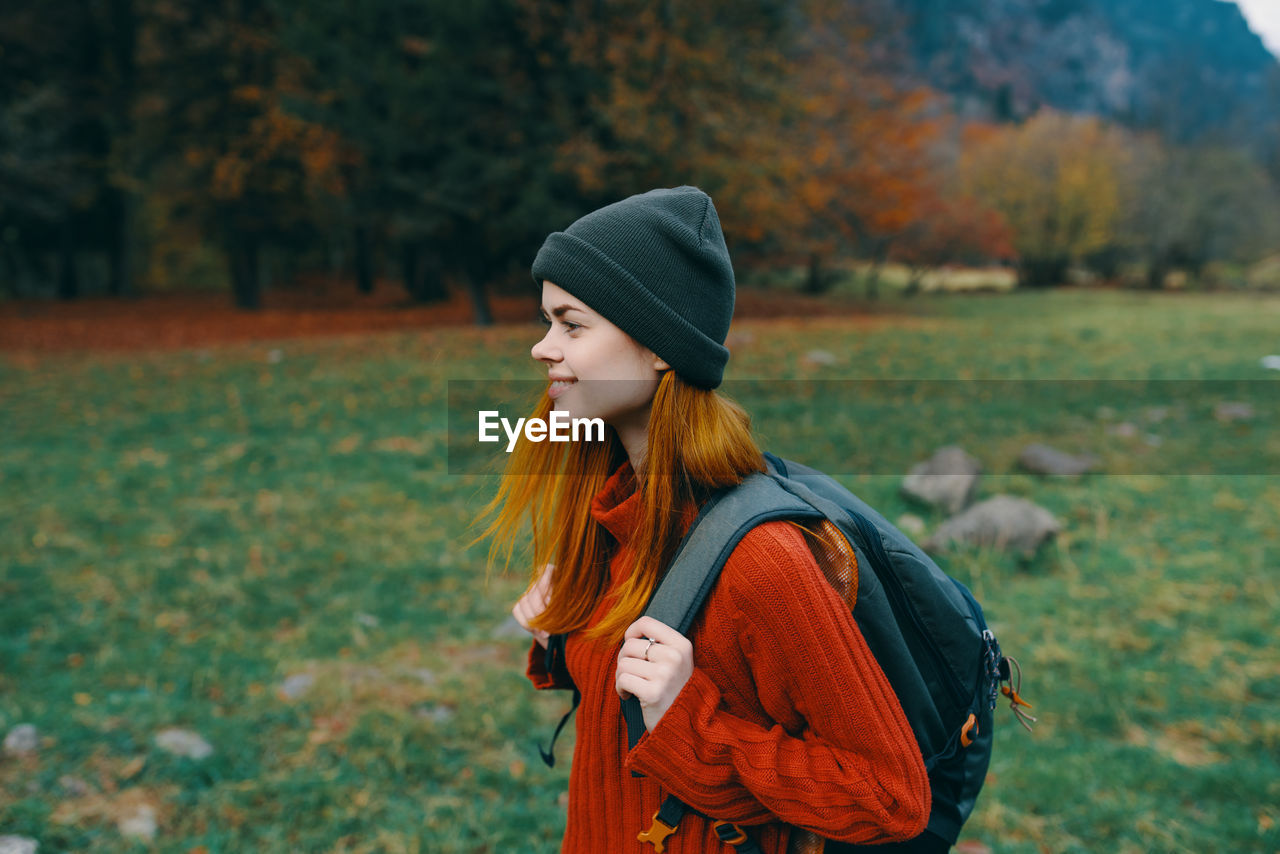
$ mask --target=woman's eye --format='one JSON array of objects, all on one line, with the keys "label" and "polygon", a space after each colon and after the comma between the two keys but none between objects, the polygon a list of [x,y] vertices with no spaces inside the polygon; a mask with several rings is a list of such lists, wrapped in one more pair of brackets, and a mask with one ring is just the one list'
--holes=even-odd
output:
[{"label": "woman's eye", "polygon": [[567,331],[572,332],[576,330],[581,328],[581,325],[567,321],[563,321],[564,324]]}]

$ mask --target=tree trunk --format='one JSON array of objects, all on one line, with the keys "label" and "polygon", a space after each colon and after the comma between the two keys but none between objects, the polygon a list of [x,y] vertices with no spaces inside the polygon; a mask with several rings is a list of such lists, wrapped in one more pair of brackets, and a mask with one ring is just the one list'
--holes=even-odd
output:
[{"label": "tree trunk", "polygon": [[419,274],[419,268],[420,256],[419,249],[415,244],[407,243],[402,246],[401,259],[402,282],[405,290],[411,299],[415,299]]},{"label": "tree trunk", "polygon": [[237,307],[246,310],[258,310],[261,306],[261,285],[258,266],[258,247],[256,238],[247,235],[233,234],[229,242],[228,253],[234,299]]},{"label": "tree trunk", "polygon": [[405,287],[412,300],[418,303],[442,302],[448,299],[449,293],[442,276],[442,267],[436,254],[428,249],[424,251],[420,245],[406,244],[403,256]]},{"label": "tree trunk", "polygon": [[922,281],[928,270],[927,266],[911,269],[910,277],[902,292],[904,296],[915,296],[922,290]]},{"label": "tree trunk", "polygon": [[890,243],[887,239],[876,241],[872,248],[871,266],[868,272],[865,287],[868,299],[878,299],[880,294],[880,281],[883,268],[887,260]]},{"label": "tree trunk", "polygon": [[817,295],[825,292],[828,284],[822,269],[822,260],[819,252],[811,252],[809,257],[808,272],[805,289],[806,293]]},{"label": "tree trunk", "polygon": [[354,243],[355,270],[358,292],[365,294],[371,294],[374,290],[374,269],[373,252],[370,233],[367,226],[360,225],[355,228],[354,235]]},{"label": "tree trunk", "polygon": [[476,326],[493,326],[493,316],[489,305],[487,293],[484,282],[476,277],[469,275],[467,289],[473,308]]},{"label": "tree trunk", "polygon": [[[126,148],[133,137],[132,117],[137,85],[137,46],[139,19],[134,0],[111,0],[108,4],[110,22],[108,44],[115,76],[114,85],[110,85],[112,118],[107,123],[111,137],[111,146],[118,150],[124,148],[128,154],[124,159],[126,172],[130,172],[136,152]],[[132,239],[137,207],[134,194],[120,186],[114,186],[108,191],[107,206],[114,219],[110,226],[108,253],[110,265],[108,288],[111,296],[124,297],[131,296],[135,293],[133,246]]]},{"label": "tree trunk", "polygon": [[76,268],[76,257],[73,228],[70,221],[65,221],[60,227],[59,241],[57,294],[60,299],[67,300],[76,299],[79,295],[79,280]]},{"label": "tree trunk", "polygon": [[1147,271],[1147,287],[1151,290],[1163,290],[1165,279],[1167,273],[1166,269],[1161,264],[1152,264]]},{"label": "tree trunk", "polygon": [[21,269],[17,259],[14,254],[8,247],[0,245],[0,275],[2,275],[6,290],[11,298],[16,299],[20,298],[22,294],[21,281]]},{"label": "tree trunk", "polygon": [[1069,259],[1054,257],[1032,257],[1024,258],[1020,266],[1020,285],[1027,287],[1051,287],[1064,284],[1069,263]]},{"label": "tree trunk", "polygon": [[117,297],[133,296],[134,291],[132,277],[132,254],[130,241],[132,226],[132,199],[123,189],[113,188],[109,194],[108,204],[113,217],[109,239],[109,256],[110,266],[108,288],[111,295]]}]

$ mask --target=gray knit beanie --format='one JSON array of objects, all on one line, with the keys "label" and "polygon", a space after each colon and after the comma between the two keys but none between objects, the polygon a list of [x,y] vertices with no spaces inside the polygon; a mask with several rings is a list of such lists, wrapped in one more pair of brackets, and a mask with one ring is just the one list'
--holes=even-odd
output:
[{"label": "gray knit beanie", "polygon": [[734,275],[718,217],[710,197],[696,187],[684,186],[672,189],[658,189],[624,199],[582,217],[564,231],[549,234],[532,264],[535,281],[549,280],[580,299],[672,366],[679,376],[700,387],[716,388],[721,382],[729,351],[723,346],[733,312],[735,289]]}]

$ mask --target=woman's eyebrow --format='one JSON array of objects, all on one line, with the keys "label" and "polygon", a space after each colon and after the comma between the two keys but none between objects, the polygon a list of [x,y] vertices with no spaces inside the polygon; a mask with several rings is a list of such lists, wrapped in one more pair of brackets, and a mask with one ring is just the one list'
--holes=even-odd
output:
[{"label": "woman's eyebrow", "polygon": [[[577,306],[565,304],[557,307],[551,310],[551,315],[559,319],[567,312],[571,310],[579,310]],[[544,317],[548,316],[545,308],[541,309],[541,310]]]}]

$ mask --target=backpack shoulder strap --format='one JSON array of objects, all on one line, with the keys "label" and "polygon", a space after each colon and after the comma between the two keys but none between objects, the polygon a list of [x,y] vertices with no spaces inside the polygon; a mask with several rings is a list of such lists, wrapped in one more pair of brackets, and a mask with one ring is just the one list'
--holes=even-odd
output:
[{"label": "backpack shoulder strap", "polygon": [[[782,519],[799,520],[820,518],[822,514],[811,505],[782,487],[772,476],[752,473],[737,486],[718,493],[706,501],[680,545],[645,613],[684,634],[688,633],[729,556],[746,533],[763,522]],[[623,715],[627,724],[630,747],[634,747],[645,731],[639,701],[631,698],[623,702]]]}]

